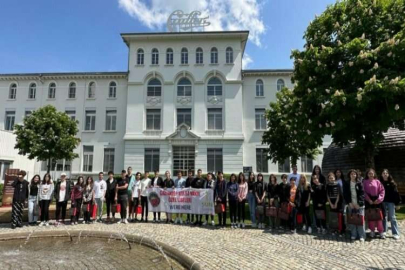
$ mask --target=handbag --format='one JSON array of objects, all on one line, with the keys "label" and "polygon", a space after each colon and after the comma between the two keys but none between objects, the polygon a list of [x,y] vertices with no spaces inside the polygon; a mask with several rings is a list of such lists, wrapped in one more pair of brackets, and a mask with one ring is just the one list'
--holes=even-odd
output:
[{"label": "handbag", "polygon": [[217,203],[215,207],[215,213],[218,214],[225,212],[225,206],[221,203]]},{"label": "handbag", "polygon": [[94,220],[96,218],[97,208],[97,204],[95,204],[92,206],[92,211],[91,216]]},{"label": "handbag", "polygon": [[297,224],[302,224],[303,222],[303,215],[301,214],[297,214],[296,217]]},{"label": "handbag", "polygon": [[285,212],[280,208],[278,210],[278,217],[282,220],[289,220],[289,213]]},{"label": "handbag", "polygon": [[329,215],[329,227],[332,229],[339,230],[337,231],[342,231],[342,213],[334,212],[330,212]]},{"label": "handbag", "polygon": [[364,224],[364,216],[359,214],[354,213],[350,213],[352,214],[347,215],[347,224],[358,226],[363,226]]},{"label": "handbag", "polygon": [[290,214],[292,210],[292,208],[290,204],[286,202],[285,202],[281,204],[281,208],[280,208],[282,212],[284,212],[288,214]]},{"label": "handbag", "polygon": [[116,204],[116,213],[121,213],[121,204],[117,203],[119,204]]},{"label": "handbag", "polygon": [[136,211],[137,214],[142,214],[142,207],[139,205],[138,204]]},{"label": "handbag", "polygon": [[326,215],[324,210],[315,210],[315,215],[318,220],[324,220],[326,219]]},{"label": "handbag", "polygon": [[379,221],[383,220],[383,216],[382,211],[380,208],[368,208],[370,209],[366,209],[366,217],[368,221]]},{"label": "handbag", "polygon": [[264,206],[263,205],[260,205],[256,206],[256,214],[259,215],[263,215],[264,213]]},{"label": "handbag", "polygon": [[267,208],[266,209],[266,216],[269,217],[275,217],[276,219],[277,215],[277,211],[278,212],[276,207],[272,206]]}]

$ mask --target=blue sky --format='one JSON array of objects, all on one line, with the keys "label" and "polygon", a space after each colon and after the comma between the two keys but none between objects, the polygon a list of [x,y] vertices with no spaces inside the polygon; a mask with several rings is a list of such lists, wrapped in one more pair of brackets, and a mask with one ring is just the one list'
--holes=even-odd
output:
[{"label": "blue sky", "polygon": [[249,41],[246,52],[251,61],[247,68],[292,68],[290,53],[293,48],[302,48],[304,43],[302,36],[309,22],[316,14],[320,14],[333,0],[224,0],[221,6],[212,6],[213,0],[73,0],[66,1],[47,0],[1,0],[0,9],[0,73],[55,72],[94,71],[127,71],[128,50],[119,34],[123,32],[144,32],[165,31],[165,20],[169,11],[182,6],[186,10],[201,9],[211,16],[213,30],[230,29],[250,30],[252,39]]}]

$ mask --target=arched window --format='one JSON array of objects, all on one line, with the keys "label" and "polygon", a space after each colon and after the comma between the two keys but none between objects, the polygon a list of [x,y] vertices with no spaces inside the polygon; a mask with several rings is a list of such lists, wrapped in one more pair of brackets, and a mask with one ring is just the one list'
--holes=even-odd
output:
[{"label": "arched window", "polygon": [[256,95],[257,97],[261,97],[264,96],[264,85],[262,80],[260,79],[259,78],[256,82]]},{"label": "arched window", "polygon": [[183,78],[178,82],[177,91],[177,96],[184,97],[190,97],[192,94],[192,85],[189,79],[185,78]]},{"label": "arched window", "polygon": [[222,84],[221,80],[216,77],[214,77],[209,80],[207,88],[207,92],[208,96],[222,96]]},{"label": "arched window", "polygon": [[153,79],[149,81],[147,89],[147,96],[161,96],[161,92],[162,86],[161,82],[157,79]]},{"label": "arched window", "polygon": [[214,48],[211,49],[211,64],[217,64],[218,62],[218,49],[214,47]]},{"label": "arched window", "polygon": [[282,79],[278,79],[277,82],[277,91],[281,91],[285,86],[284,80]]},{"label": "arched window", "polygon": [[229,46],[226,50],[226,63],[228,64],[232,64],[233,62],[233,49],[230,47]]},{"label": "arched window", "polygon": [[14,100],[16,99],[17,88],[17,84],[14,83],[10,85],[9,94],[9,99]]},{"label": "arched window", "polygon": [[48,98],[51,99],[55,99],[56,93],[56,84],[54,83],[50,83],[49,85],[48,94]]},{"label": "arched window", "polygon": [[138,49],[137,54],[137,65],[144,65],[144,53],[143,49]]},{"label": "arched window", "polygon": [[200,48],[197,48],[196,53],[196,63],[199,64],[203,64],[203,52],[202,48],[198,47]]},{"label": "arched window", "polygon": [[172,65],[173,63],[173,50],[170,48],[168,48],[166,52],[166,64],[168,65]]},{"label": "arched window", "polygon": [[181,64],[188,64],[188,50],[186,48],[182,48],[181,53]]},{"label": "arched window", "polygon": [[29,99],[35,99],[36,97],[36,85],[35,83],[31,83],[29,87],[29,91],[28,96]]},{"label": "arched window", "polygon": [[95,82],[90,82],[88,86],[88,98],[95,98],[96,86]]},{"label": "arched window", "polygon": [[69,89],[68,96],[69,99],[73,99],[76,98],[76,84],[75,82],[71,82],[69,85]]},{"label": "arched window", "polygon": [[159,53],[158,49],[154,48],[153,50],[152,48],[152,65],[158,65],[159,63]]},{"label": "arched window", "polygon": [[112,81],[111,83],[110,81],[109,88],[109,98],[116,98],[117,86],[116,82]]}]

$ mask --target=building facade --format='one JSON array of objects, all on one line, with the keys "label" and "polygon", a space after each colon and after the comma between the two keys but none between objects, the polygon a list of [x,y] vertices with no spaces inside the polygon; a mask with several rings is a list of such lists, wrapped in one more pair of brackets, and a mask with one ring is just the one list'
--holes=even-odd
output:
[{"label": "building facade", "polygon": [[[226,173],[241,172],[244,166],[252,167],[254,172],[271,173],[277,174],[290,171],[290,164],[273,164],[265,158],[261,138],[266,126],[265,111],[276,98],[276,94],[283,86],[292,87],[291,80],[292,70],[242,70],[242,59],[248,37],[248,31],[222,31],[217,32],[147,33],[130,33],[121,35],[128,48],[128,70],[124,72],[22,74],[0,74],[0,128],[11,131],[14,124],[20,122],[35,109],[50,104],[79,121],[79,134],[82,143],[76,150],[80,157],[72,162],[56,161],[52,164],[54,173],[67,171],[74,175],[83,174],[96,174],[100,171],[120,170],[131,165],[135,171],[155,170],[175,172],[201,169],[205,172],[222,170]],[[310,171],[313,165],[321,163],[322,155],[315,160],[302,159],[299,164],[299,171]],[[43,173],[46,169],[46,164],[37,163],[36,171]],[[325,148],[330,143],[325,139]]]}]

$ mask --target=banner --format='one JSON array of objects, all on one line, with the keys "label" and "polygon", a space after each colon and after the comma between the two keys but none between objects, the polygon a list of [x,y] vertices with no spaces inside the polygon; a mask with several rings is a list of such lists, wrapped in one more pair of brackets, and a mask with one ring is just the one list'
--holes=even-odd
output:
[{"label": "banner", "polygon": [[191,214],[205,214],[214,215],[214,197],[212,189],[198,189],[186,188],[182,189],[180,188],[170,189],[152,188],[148,188],[148,195],[149,211],[152,212],[180,213]]}]

